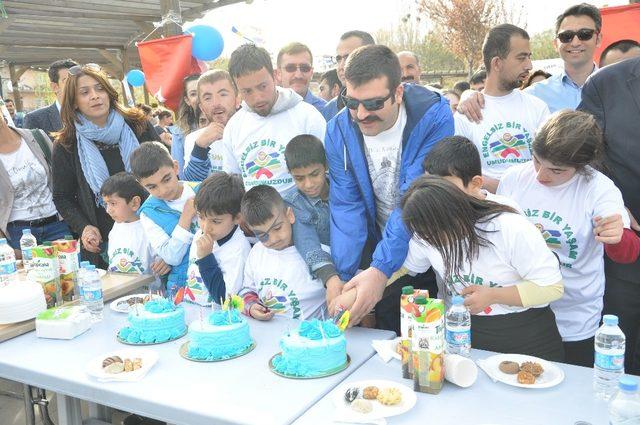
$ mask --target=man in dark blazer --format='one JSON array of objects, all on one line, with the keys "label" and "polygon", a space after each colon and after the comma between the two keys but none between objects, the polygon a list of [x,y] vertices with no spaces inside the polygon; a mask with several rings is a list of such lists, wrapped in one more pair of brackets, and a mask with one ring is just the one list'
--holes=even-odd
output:
[{"label": "man in dark blazer", "polygon": [[[589,78],[582,89],[582,101],[578,108],[594,115],[603,131],[605,140],[604,160],[608,174],[622,192],[625,204],[635,219],[640,217],[640,57],[619,62],[601,69]],[[604,301],[604,313],[618,315],[621,328],[626,336],[625,372],[640,375],[640,261],[630,264],[616,264],[605,257],[605,267],[606,283]],[[638,225],[631,224],[633,229],[638,231]]]},{"label": "man in dark blazer", "polygon": [[63,59],[52,63],[48,71],[50,81],[50,85],[56,96],[56,102],[46,107],[38,109],[27,114],[24,119],[23,128],[30,129],[39,129],[44,130],[51,138],[51,133],[61,130],[62,126],[60,115],[60,110],[65,83],[68,77],[68,69],[78,64],[70,59]]}]

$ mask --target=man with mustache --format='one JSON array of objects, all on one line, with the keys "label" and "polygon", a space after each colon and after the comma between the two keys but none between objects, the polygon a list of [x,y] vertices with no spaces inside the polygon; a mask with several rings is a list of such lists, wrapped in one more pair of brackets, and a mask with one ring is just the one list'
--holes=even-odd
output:
[{"label": "man with mustache", "polygon": [[278,54],[277,59],[277,69],[275,70],[276,80],[281,87],[286,88],[291,88],[302,97],[305,102],[310,104],[321,112],[326,104],[326,101],[314,95],[308,87],[313,76],[313,57],[311,51],[306,45],[297,42],[293,42],[282,48]]},{"label": "man with mustache", "polygon": [[408,51],[402,51],[397,54],[400,63],[402,74],[401,78],[403,82],[414,83],[420,84],[421,69],[420,69],[418,57],[412,52]]},{"label": "man with mustache", "polygon": [[[367,45],[350,52],[344,72],[346,91],[343,98],[346,107],[328,123],[325,144],[330,176],[331,252],[341,282],[326,289],[331,311],[342,301],[337,294],[357,286],[357,297],[351,309],[352,325],[358,323],[375,306],[376,327],[399,331],[399,288],[408,283],[418,288],[425,284],[424,280],[407,277],[393,285],[389,295],[382,299],[384,289],[389,277],[401,267],[407,254],[410,236],[401,221],[399,199],[414,179],[422,173],[422,161],[435,143],[445,137],[453,134],[454,124],[447,100],[439,94],[417,84],[402,84],[400,63],[395,53],[383,45]],[[366,270],[356,275],[359,268]],[[342,282],[349,282],[341,288]]]},{"label": "man with mustache", "polygon": [[485,101],[484,118],[481,123],[474,123],[461,114],[455,114],[456,135],[464,136],[475,144],[481,156],[485,189],[495,194],[501,175],[508,167],[532,160],[530,148],[537,128],[545,121],[549,114],[549,109],[543,101],[518,89],[532,68],[529,36],[525,30],[510,24],[503,24],[492,28],[488,33],[483,44],[483,59],[487,74],[483,93]]}]

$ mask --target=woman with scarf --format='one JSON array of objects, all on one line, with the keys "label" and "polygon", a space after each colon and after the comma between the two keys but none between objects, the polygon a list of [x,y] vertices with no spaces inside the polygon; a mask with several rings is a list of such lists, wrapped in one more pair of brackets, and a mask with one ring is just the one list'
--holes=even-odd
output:
[{"label": "woman with scarf", "polygon": [[127,108],[118,103],[118,94],[110,84],[107,75],[95,64],[70,67],[61,110],[63,128],[56,136],[52,157],[53,183],[53,200],[58,210],[73,231],[81,237],[83,258],[100,267],[106,267],[105,259],[99,254],[106,255],[106,241],[114,222],[106,211],[100,192],[101,186],[108,177],[122,171],[130,171],[129,156],[143,141],[160,141],[153,127],[145,117],[143,112],[136,108]]}]

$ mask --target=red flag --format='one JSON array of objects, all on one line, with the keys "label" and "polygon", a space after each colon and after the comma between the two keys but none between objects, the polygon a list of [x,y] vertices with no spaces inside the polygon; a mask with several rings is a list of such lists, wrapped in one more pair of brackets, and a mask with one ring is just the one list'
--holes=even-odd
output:
[{"label": "red flag", "polygon": [[625,39],[634,40],[640,42],[640,8],[640,3],[634,4],[602,8],[600,10],[602,17],[602,42],[600,47],[596,50],[594,59],[598,62],[604,49],[614,42]]},{"label": "red flag", "polygon": [[137,47],[145,77],[145,83],[149,91],[160,101],[173,110],[177,111],[182,94],[182,80],[189,75],[202,72],[201,63],[192,57],[192,35],[180,35],[138,43]]}]

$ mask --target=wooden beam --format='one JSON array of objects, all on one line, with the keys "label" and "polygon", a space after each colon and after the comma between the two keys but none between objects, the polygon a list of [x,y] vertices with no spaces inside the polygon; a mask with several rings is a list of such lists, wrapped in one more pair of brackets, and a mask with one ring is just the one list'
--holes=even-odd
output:
[{"label": "wooden beam", "polygon": [[[179,24],[182,24],[182,20],[180,6],[180,0],[160,0],[161,10],[161,16],[164,17],[170,14],[174,17]],[[165,37],[173,36],[177,35],[182,34],[182,28],[178,25],[172,22],[164,24],[163,33]]]},{"label": "wooden beam", "polygon": [[19,77],[17,73],[15,68],[15,64],[11,63],[9,65],[10,77],[13,90],[13,95],[15,106],[17,111],[23,111],[23,105],[21,96],[19,88]]},{"label": "wooden beam", "polygon": [[53,10],[31,9],[22,9],[13,11],[18,15],[23,16],[27,15],[31,16],[67,18],[97,19],[125,21],[136,21],[136,20],[153,22],[159,20],[160,16],[156,15],[120,13],[110,13],[86,11],[81,12],[73,10]]},{"label": "wooden beam", "polygon": [[73,43],[47,42],[46,47],[40,44],[36,44],[32,41],[28,40],[13,40],[8,43],[4,42],[0,42],[0,45],[7,46],[35,47],[36,48],[51,48],[94,49],[117,49],[122,47],[122,44],[88,44]]}]

